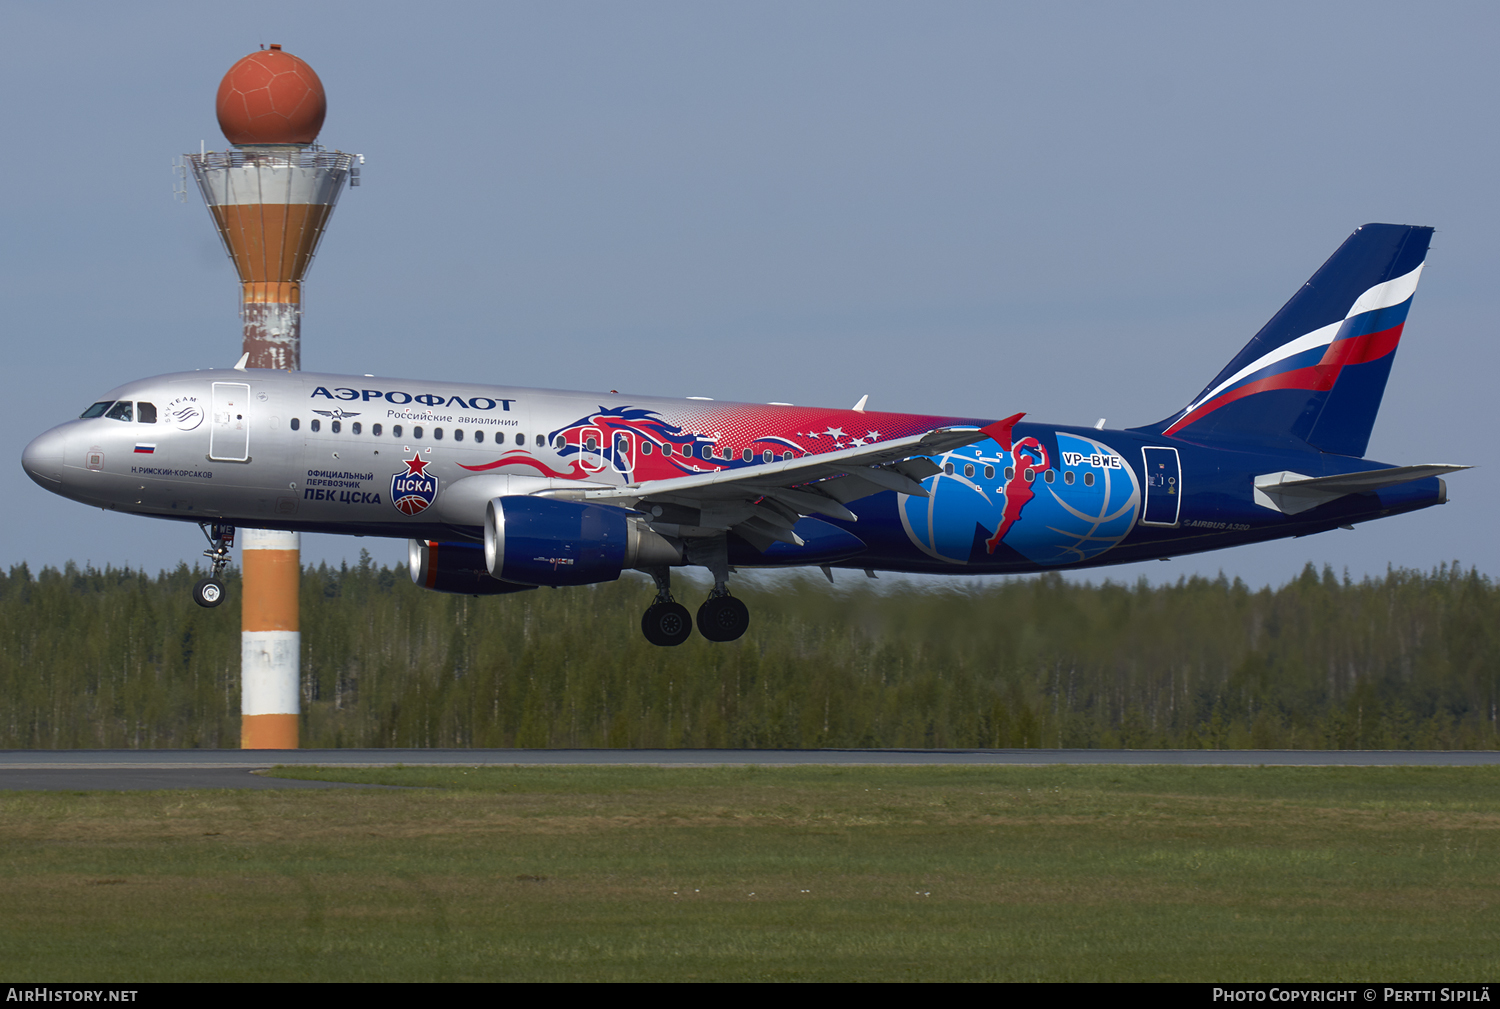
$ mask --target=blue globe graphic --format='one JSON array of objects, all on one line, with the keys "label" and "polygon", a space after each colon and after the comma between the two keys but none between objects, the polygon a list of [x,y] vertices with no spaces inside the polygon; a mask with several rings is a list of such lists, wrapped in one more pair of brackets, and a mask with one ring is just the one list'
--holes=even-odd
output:
[{"label": "blue globe graphic", "polygon": [[[1051,460],[1055,480],[1048,484],[1039,471],[1030,486],[1033,495],[1006,533],[1003,543],[1034,563],[1061,566],[1091,560],[1119,543],[1134,526],[1139,512],[1140,494],[1136,475],[1119,455],[1102,443],[1082,435],[1060,432],[1055,435],[1061,459]],[[982,545],[975,551],[976,525],[992,535],[1004,521],[1003,471],[1012,466],[1022,473],[1031,459],[1024,457],[1019,461],[991,441],[943,456],[945,472],[924,480],[929,498],[900,496],[902,522],[911,541],[929,555],[955,564],[983,563],[987,555]],[[988,465],[995,477],[983,478]],[[1078,460],[1067,466],[1063,461],[1071,456]]]}]

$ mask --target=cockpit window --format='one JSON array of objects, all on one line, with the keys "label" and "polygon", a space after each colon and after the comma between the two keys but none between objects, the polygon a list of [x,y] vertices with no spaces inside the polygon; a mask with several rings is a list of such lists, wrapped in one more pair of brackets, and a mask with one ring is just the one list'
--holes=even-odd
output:
[{"label": "cockpit window", "polygon": [[80,419],[88,419],[100,417],[112,405],[113,401],[103,401],[94,403],[80,415]]},{"label": "cockpit window", "polygon": [[137,419],[139,423],[155,424],[157,421],[157,411],[154,404],[146,402],[137,402]]},{"label": "cockpit window", "polygon": [[129,401],[119,401],[105,413],[106,418],[129,422],[133,420],[133,414],[132,403]]}]

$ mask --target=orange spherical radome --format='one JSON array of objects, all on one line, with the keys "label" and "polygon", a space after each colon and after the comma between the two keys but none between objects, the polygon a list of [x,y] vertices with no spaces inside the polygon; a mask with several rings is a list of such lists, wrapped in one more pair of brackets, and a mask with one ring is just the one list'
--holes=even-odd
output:
[{"label": "orange spherical radome", "polygon": [[326,115],[326,99],[321,81],[308,64],[277,46],[251,53],[235,63],[225,75],[218,89],[216,108],[219,124],[230,144],[310,144],[316,139]]}]

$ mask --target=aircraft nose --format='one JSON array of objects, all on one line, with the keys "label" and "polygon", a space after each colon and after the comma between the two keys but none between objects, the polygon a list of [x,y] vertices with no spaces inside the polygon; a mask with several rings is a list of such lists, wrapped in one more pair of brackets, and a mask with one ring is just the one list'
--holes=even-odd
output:
[{"label": "aircraft nose", "polygon": [[41,435],[30,442],[23,451],[22,464],[28,475],[41,486],[49,490],[56,490],[62,481],[66,434],[59,430],[52,430]]}]

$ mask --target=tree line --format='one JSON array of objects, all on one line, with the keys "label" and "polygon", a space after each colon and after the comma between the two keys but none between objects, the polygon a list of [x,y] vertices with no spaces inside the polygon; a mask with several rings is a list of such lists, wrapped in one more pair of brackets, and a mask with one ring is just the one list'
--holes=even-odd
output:
[{"label": "tree line", "polygon": [[[357,565],[307,567],[302,580],[302,743],[309,747],[757,747],[1495,748],[1500,687],[1500,589],[1487,577],[1453,564],[1355,582],[1310,566],[1280,588],[1253,590],[1237,580],[1192,578],[1166,585],[1081,584],[1054,575],[995,580],[945,590],[847,577],[839,588],[806,576],[739,580],[753,617],[750,632],[737,643],[655,648],[641,639],[637,620],[655,591],[643,580],[479,598],[435,594],[413,586],[403,570],[373,565],[366,553]],[[171,573],[70,565],[32,574],[24,563],[0,574],[0,748],[235,747],[239,741],[239,623],[237,574],[228,572],[231,604],[209,611],[192,604],[189,589],[200,573],[183,565]]]}]

